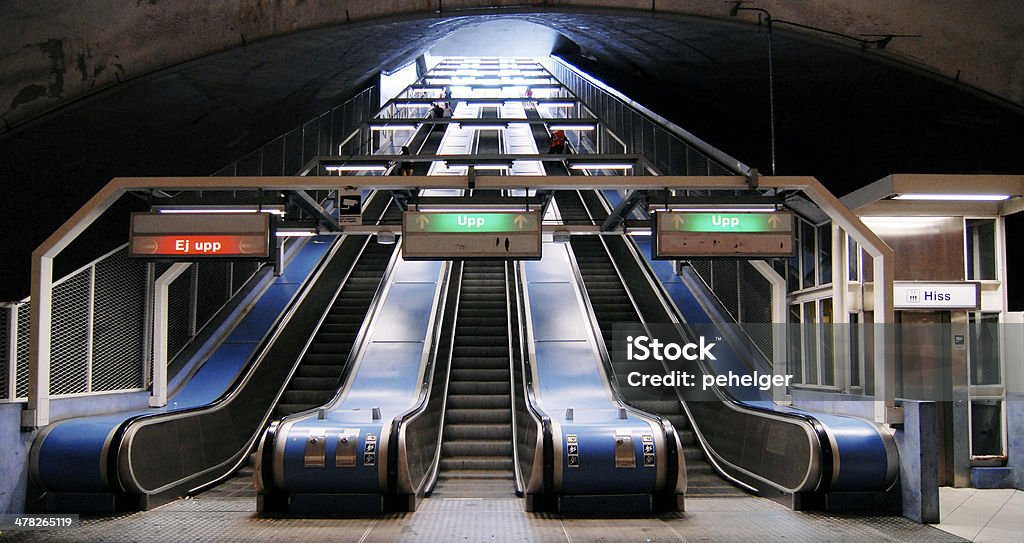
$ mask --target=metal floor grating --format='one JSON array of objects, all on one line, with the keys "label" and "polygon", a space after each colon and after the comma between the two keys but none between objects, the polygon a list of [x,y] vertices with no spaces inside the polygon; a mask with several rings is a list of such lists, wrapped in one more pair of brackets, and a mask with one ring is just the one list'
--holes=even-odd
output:
[{"label": "metal floor grating", "polygon": [[809,541],[878,542],[959,542],[967,541],[929,526],[917,524],[901,517],[792,511],[766,499],[689,498],[686,512],[646,517],[610,518],[587,518],[524,512],[522,499],[429,498],[422,501],[417,512],[350,518],[315,519],[293,518],[262,518],[255,512],[255,499],[250,492],[247,497],[226,497],[212,491],[187,500],[179,500],[148,512],[86,518],[76,530],[0,533],[0,541],[25,542],[240,542],[307,542],[312,541],[442,543],[564,542],[581,543],[614,542],[800,542]]}]

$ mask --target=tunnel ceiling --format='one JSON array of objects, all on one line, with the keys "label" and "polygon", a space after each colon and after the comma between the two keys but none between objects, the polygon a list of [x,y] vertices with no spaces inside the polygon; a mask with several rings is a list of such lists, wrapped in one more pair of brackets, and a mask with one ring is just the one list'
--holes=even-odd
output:
[{"label": "tunnel ceiling", "polygon": [[[511,17],[552,27],[570,40],[558,49],[567,59],[740,160],[767,173],[770,167],[767,37],[764,27],[705,19],[607,11],[586,13],[510,11],[347,24],[270,38],[174,66],[102,91],[0,135],[0,177],[9,193],[2,228],[25,231],[3,264],[2,276],[19,278],[27,274],[30,251],[113,176],[207,175],[348,98],[379,71],[403,65],[452,32],[484,21]],[[869,53],[776,30],[774,43],[778,174],[816,174],[840,194],[891,172],[1022,172],[1021,146],[1024,121],[1020,112]],[[0,296],[3,300],[27,294],[27,280],[15,280]]]}]

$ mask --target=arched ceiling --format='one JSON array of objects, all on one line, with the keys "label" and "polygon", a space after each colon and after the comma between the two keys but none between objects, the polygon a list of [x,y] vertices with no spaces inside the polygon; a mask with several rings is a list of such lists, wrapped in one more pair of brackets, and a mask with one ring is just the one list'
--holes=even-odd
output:
[{"label": "arched ceiling", "polygon": [[[3,300],[28,293],[24,276],[30,251],[111,177],[139,175],[206,175],[342,101],[381,70],[402,65],[456,30],[484,21],[515,18],[551,27],[573,42],[560,47],[566,58],[742,161],[768,171],[768,95],[765,27],[725,17],[719,20],[649,12],[650,2],[603,2],[647,6],[648,11],[578,9],[569,2],[549,2],[561,7],[451,12],[452,1],[439,14],[425,11],[437,2],[238,2],[229,17],[222,4],[163,3],[152,0],[117,4],[126,12],[106,22],[110,33],[123,33],[125,43],[138,48],[121,50],[134,64],[97,45],[80,62],[64,53],[61,67],[52,56],[44,96],[61,80],[60,109],[19,122],[0,135],[0,177],[7,194],[2,230],[24,232],[9,248],[0,275],[15,278],[0,295]],[[1018,109],[875,53],[787,31],[778,26],[774,43],[779,173],[819,175],[839,193],[854,183],[865,183],[892,171],[1021,171],[1024,158],[1018,158],[1024,121]],[[1,50],[10,51],[10,40],[33,44],[18,51],[44,51],[45,34],[28,38],[40,25],[30,8],[20,8],[0,16],[25,22]],[[105,78],[160,55],[169,66],[87,95],[88,87],[103,88]],[[30,62],[22,72],[11,68],[16,56],[0,56],[0,105],[17,85],[34,77]],[[74,2],[58,2],[60,18],[46,27],[101,26],[112,11],[73,17]],[[842,5],[841,1],[796,2],[821,17],[820,5]],[[659,8],[685,5],[709,11],[712,3],[654,2]],[[265,38],[238,45],[243,28]],[[380,17],[413,6],[416,12],[401,18]],[[342,23],[301,31],[297,30],[341,18]],[[133,10],[161,15],[145,21]],[[193,51],[219,51],[190,60]],[[766,2],[776,10],[792,4]],[[18,106],[29,112],[31,99]],[[58,50],[72,48],[65,39]]]}]

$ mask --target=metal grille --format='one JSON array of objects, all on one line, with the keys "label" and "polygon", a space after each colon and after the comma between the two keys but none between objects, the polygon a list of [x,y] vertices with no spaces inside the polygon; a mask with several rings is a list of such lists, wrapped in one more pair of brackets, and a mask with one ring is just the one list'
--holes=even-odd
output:
[{"label": "metal grille", "polygon": [[29,356],[31,303],[27,302],[17,307],[17,333],[16,348],[17,352],[16,359],[16,398],[22,398],[27,396],[28,391]]},{"label": "metal grille", "polygon": [[741,321],[747,334],[763,355],[770,356],[773,352],[772,307],[771,295],[772,291],[771,283],[759,272],[748,263],[744,263],[741,267],[740,290]]},{"label": "metal grille", "polygon": [[167,351],[169,360],[179,353],[190,340],[193,334],[192,319],[193,312],[192,297],[192,277],[196,266],[192,266],[172,282],[168,287],[168,300]]},{"label": "metal grille", "polygon": [[93,327],[92,374],[91,391],[109,391],[142,388],[143,384],[143,351],[144,321],[147,282],[145,262],[139,260],[129,259],[126,248],[96,263]]},{"label": "metal grille", "polygon": [[231,276],[232,296],[238,293],[250,278],[258,271],[262,264],[258,262],[237,262],[232,264],[231,269]]},{"label": "metal grille", "polygon": [[739,302],[738,261],[732,259],[713,261],[713,267],[714,291],[725,308],[737,323],[740,319]]},{"label": "metal grille", "polygon": [[8,399],[8,370],[10,361],[9,358],[9,334],[8,330],[11,320],[11,314],[15,309],[12,307],[2,307],[0,310],[0,399],[4,400]]},{"label": "metal grille", "polygon": [[711,271],[711,262],[707,260],[695,260],[690,262],[691,266],[710,288],[714,288]]},{"label": "metal grille", "polygon": [[52,302],[51,354],[50,369],[50,394],[56,395],[84,393],[88,391],[89,379],[88,372],[89,358],[90,285],[93,269],[87,268],[67,278],[53,287]]},{"label": "metal grille", "polygon": [[204,328],[229,299],[230,294],[231,264],[227,262],[204,262],[197,265],[197,283],[196,330],[198,331]]}]

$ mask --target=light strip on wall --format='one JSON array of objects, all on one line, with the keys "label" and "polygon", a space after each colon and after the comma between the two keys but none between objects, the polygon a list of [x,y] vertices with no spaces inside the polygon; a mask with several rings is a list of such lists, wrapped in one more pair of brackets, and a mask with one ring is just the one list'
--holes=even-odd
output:
[{"label": "light strip on wall", "polygon": [[624,170],[633,168],[634,164],[593,164],[579,163],[577,164],[572,164],[569,168],[576,170],[593,170],[616,169],[620,169]]},{"label": "light strip on wall", "polygon": [[377,164],[352,164],[350,165],[333,165],[324,167],[326,171],[387,171],[388,166]]}]

